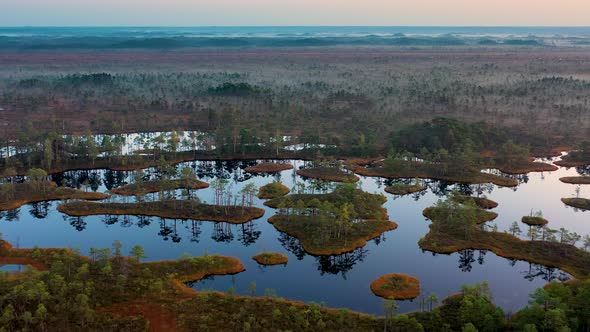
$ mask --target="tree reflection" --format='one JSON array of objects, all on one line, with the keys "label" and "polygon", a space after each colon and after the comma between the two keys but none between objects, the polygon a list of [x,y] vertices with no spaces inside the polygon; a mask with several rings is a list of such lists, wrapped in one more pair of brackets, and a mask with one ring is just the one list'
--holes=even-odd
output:
[{"label": "tree reflection", "polygon": [[18,221],[19,216],[20,212],[20,208],[17,208],[17,209],[5,211],[0,211],[0,220],[4,219],[5,220],[10,222],[11,221]]},{"label": "tree reflection", "polygon": [[385,233],[382,234],[377,237],[373,239],[373,242],[376,244],[374,245],[378,245],[382,242],[385,242],[386,240]]},{"label": "tree reflection", "polygon": [[51,180],[55,182],[59,185],[66,186],[78,189],[89,189],[93,191],[97,191],[102,183],[99,170],[80,170],[78,171],[69,171],[61,173],[57,173],[50,176]]},{"label": "tree reflection", "polygon": [[288,251],[292,253],[296,256],[298,260],[302,260],[306,255],[306,253],[303,248],[300,242],[297,238],[291,236],[285,233],[279,233],[279,237],[278,240],[284,248]]},{"label": "tree reflection", "polygon": [[316,261],[318,269],[321,275],[323,275],[327,273],[336,275],[338,274],[342,274],[343,279],[346,279],[347,272],[351,271],[355,264],[364,260],[368,252],[369,251],[363,248],[359,248],[351,252],[338,255],[324,256],[320,256],[316,257]]},{"label": "tree reflection", "polygon": [[458,266],[461,271],[466,272],[470,272],[472,269],[472,265],[475,261],[474,254],[474,250],[468,249],[467,250],[463,250],[459,251],[459,264]]},{"label": "tree reflection", "polygon": [[164,241],[167,241],[168,240],[170,235],[174,232],[172,228],[168,225],[167,224],[167,220],[163,218],[160,218],[159,225],[160,229],[158,233],[158,235],[162,237]]},{"label": "tree reflection", "polygon": [[5,211],[4,212],[4,219],[9,222],[14,221],[18,221],[20,216],[20,208],[19,208],[11,210]]},{"label": "tree reflection", "polygon": [[527,271],[523,271],[524,277],[527,280],[532,281],[539,277],[543,280],[549,282],[554,280],[565,281],[569,280],[571,278],[567,274],[553,267],[548,267],[543,265],[537,264],[529,263],[529,268]]},{"label": "tree reflection", "polygon": [[104,183],[107,190],[110,190],[121,186],[127,184],[126,179],[127,177],[125,172],[121,171],[104,170]]},{"label": "tree reflection", "polygon": [[141,228],[148,226],[151,224],[151,218],[147,216],[143,216],[139,215],[138,217],[137,215],[137,226]]},{"label": "tree reflection", "polygon": [[454,187],[453,189],[454,183],[445,181],[433,180],[429,180],[425,182],[428,189],[429,188],[435,195],[440,197],[449,195],[454,189]]},{"label": "tree reflection", "polygon": [[590,165],[586,165],[582,166],[576,167],[576,170],[579,175],[584,176],[590,176]]},{"label": "tree reflection", "polygon": [[103,217],[102,215],[101,221],[107,225],[113,225],[119,222],[119,217],[115,215],[104,215]]},{"label": "tree reflection", "polygon": [[30,206],[30,210],[29,211],[30,215],[37,219],[43,219],[47,217],[49,213],[49,210],[51,206],[51,202],[47,201],[44,202],[34,203],[33,203],[28,206]]},{"label": "tree reflection", "polygon": [[79,217],[63,215],[63,217],[64,221],[69,222],[70,225],[75,229],[80,232],[86,229],[87,223],[84,219],[83,217]]},{"label": "tree reflection", "polygon": [[248,246],[255,243],[261,235],[261,231],[256,230],[255,228],[255,224],[251,221],[250,222],[243,224],[240,225],[240,234],[238,238],[238,239],[244,246]]},{"label": "tree reflection", "polygon": [[191,234],[190,241],[193,242],[197,243],[201,240],[199,238],[202,232],[201,228],[202,224],[202,221],[192,220],[191,219],[187,225],[187,228],[189,228]]},{"label": "tree reflection", "polygon": [[[365,259],[369,251],[363,248],[359,248],[354,251],[338,255],[320,256],[314,256],[317,266],[317,268],[321,275],[328,274],[335,274],[333,275],[342,274],[343,279],[346,279],[346,274],[353,268],[355,264],[364,260]],[[307,254],[298,239],[285,233],[280,233],[278,240],[285,249],[295,255],[298,260],[302,260]]]},{"label": "tree reflection", "polygon": [[223,242],[228,243],[232,241],[233,241],[234,237],[233,233],[231,229],[231,224],[223,222],[215,222],[214,227],[213,235],[211,237],[214,241],[219,242]]}]

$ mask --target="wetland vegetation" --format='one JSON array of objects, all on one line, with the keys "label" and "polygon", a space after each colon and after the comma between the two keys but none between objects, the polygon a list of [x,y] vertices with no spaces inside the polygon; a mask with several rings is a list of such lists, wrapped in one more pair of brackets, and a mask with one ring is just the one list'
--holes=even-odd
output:
[{"label": "wetland vegetation", "polygon": [[365,245],[368,240],[379,237],[382,233],[397,228],[397,224],[390,221],[385,209],[380,206],[387,200],[383,196],[364,192],[351,184],[337,186],[335,191],[325,194],[293,194],[267,201],[264,205],[279,209],[279,214],[273,216],[267,220],[279,230],[299,239],[305,251],[314,255],[336,255],[352,251]]},{"label": "wetland vegetation", "polygon": [[590,199],[582,198],[561,198],[562,202],[567,205],[578,209],[585,210],[590,210]]},{"label": "wetland vegetation", "polygon": [[288,263],[288,258],[289,257],[284,254],[273,252],[263,252],[252,257],[258,263],[262,265],[283,265]]},{"label": "wetland vegetation", "polygon": [[427,187],[417,184],[412,184],[396,183],[396,184],[389,186],[387,186],[384,190],[388,193],[398,195],[406,195],[414,193],[423,191],[427,189]]},{"label": "wetland vegetation", "polygon": [[181,219],[187,219],[211,221],[219,221],[240,224],[262,217],[265,212],[263,209],[245,206],[226,206],[205,204],[192,200],[167,200],[165,201],[139,202],[137,203],[100,203],[80,201],[69,202],[59,205],[58,210],[72,216],[107,215],[131,215],[156,216],[164,218]]},{"label": "wetland vegetation", "polygon": [[60,187],[54,182],[47,180],[47,173],[39,169],[31,169],[28,173],[30,181],[23,183],[15,183],[11,182],[0,184],[0,211],[7,210],[13,210],[27,204],[33,203],[44,202],[59,200],[79,199],[90,200],[103,200],[111,197],[106,194],[94,192],[88,192],[76,189],[65,187]]},{"label": "wetland vegetation", "polygon": [[281,197],[287,195],[290,191],[290,189],[281,183],[277,181],[270,183],[259,188],[258,197],[262,199],[272,199]]},{"label": "wetland vegetation", "polygon": [[590,184],[590,177],[588,176],[577,176],[573,177],[564,177],[560,178],[560,181],[571,184]]},{"label": "wetland vegetation", "polygon": [[122,186],[111,190],[114,194],[129,196],[139,196],[169,190],[183,189],[190,190],[196,190],[209,187],[209,184],[195,179],[177,179],[175,180],[162,180],[142,181]]},{"label": "wetland vegetation", "polygon": [[[545,37],[510,38],[422,37],[399,35],[391,37],[228,38],[181,37],[133,38],[97,36],[92,38],[0,37],[0,225],[14,243],[0,242],[0,264],[31,265],[23,272],[0,273],[0,330],[78,331],[258,330],[451,331],[588,331],[589,326],[590,239],[576,214],[590,209],[584,186],[590,174],[588,51],[573,39],[559,36],[557,45]],[[140,244],[124,255],[119,240],[109,248],[95,248],[97,242],[107,246],[120,235]],[[517,222],[523,214],[549,205],[549,222],[536,212],[522,218],[524,233]],[[325,298],[372,315],[311,302]],[[482,275],[494,282],[500,293],[495,304],[490,285],[480,279]],[[420,278],[386,272],[394,264]],[[554,185],[563,203],[544,200],[551,196]],[[207,254],[211,248],[240,258]],[[298,300],[281,299],[272,286]],[[461,291],[440,301],[436,293]],[[570,190],[556,184],[555,173],[567,184]],[[263,265],[285,264],[279,268],[262,268],[250,258]],[[44,247],[20,249],[21,242]],[[58,247],[91,249],[86,257],[78,250]],[[390,300],[376,304],[374,294]],[[350,289],[349,295],[330,290]],[[432,223],[419,223],[422,214]]]},{"label": "wetland vegetation", "polygon": [[375,280],[371,285],[371,290],[378,296],[383,297],[388,299],[399,300],[414,299],[420,295],[420,284],[419,280],[406,274],[395,273],[382,276]]},{"label": "wetland vegetation", "polygon": [[478,207],[458,204],[452,201],[439,201],[436,206],[425,209],[423,214],[432,221],[429,233],[419,241],[419,245],[423,249],[439,253],[451,253],[466,249],[480,249],[489,250],[503,257],[524,260],[550,266],[556,266],[578,278],[585,279],[590,276],[590,254],[574,245],[581,238],[576,234],[570,234],[564,229],[559,239],[544,227],[540,238],[537,230],[529,232],[530,241],[522,240],[512,234],[485,230],[481,228],[477,215]]}]

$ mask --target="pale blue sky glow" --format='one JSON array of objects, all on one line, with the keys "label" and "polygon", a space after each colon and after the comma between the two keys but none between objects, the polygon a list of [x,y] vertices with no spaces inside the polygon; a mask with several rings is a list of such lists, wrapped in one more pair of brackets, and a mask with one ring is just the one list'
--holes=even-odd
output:
[{"label": "pale blue sky glow", "polygon": [[0,26],[219,26],[308,25],[442,25],[459,26],[463,25],[484,26],[508,25],[513,26],[590,26],[590,0],[414,0],[410,1],[388,0],[200,0],[0,0]]}]

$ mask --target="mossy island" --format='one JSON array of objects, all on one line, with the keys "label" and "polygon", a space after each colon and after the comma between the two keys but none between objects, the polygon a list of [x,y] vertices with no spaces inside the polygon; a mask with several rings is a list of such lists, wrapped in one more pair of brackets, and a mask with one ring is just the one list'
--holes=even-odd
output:
[{"label": "mossy island", "polygon": [[571,177],[563,177],[559,179],[562,182],[570,184],[576,184],[583,185],[590,184],[590,176],[573,176]]},{"label": "mossy island", "polygon": [[400,273],[383,275],[371,283],[370,287],[374,294],[381,297],[394,300],[407,300],[417,298],[420,294],[420,283],[418,279],[409,275]]},{"label": "mossy island", "polygon": [[477,212],[479,208],[448,201],[439,201],[436,206],[425,209],[423,214],[432,221],[429,232],[419,241],[419,245],[422,249],[438,253],[448,254],[468,249],[479,250],[489,250],[500,256],[510,259],[522,260],[551,267],[556,267],[578,278],[587,278],[590,274],[590,253],[580,249],[570,243],[545,240],[540,240],[535,237],[530,241],[522,240],[514,235],[505,232],[487,231],[478,225]]},{"label": "mossy island", "polygon": [[287,195],[290,191],[290,189],[282,183],[274,181],[274,182],[270,183],[259,188],[258,197],[261,199],[272,199],[281,197]]},{"label": "mossy island", "polygon": [[514,175],[531,173],[532,172],[550,172],[555,171],[560,168],[552,164],[537,162],[529,161],[531,162],[527,162],[515,165],[500,165],[497,167],[501,172]]},{"label": "mossy island", "polygon": [[299,239],[305,251],[313,255],[336,255],[352,251],[365,245],[368,240],[378,237],[384,232],[397,228],[397,224],[389,220],[386,210],[381,205],[387,200],[383,195],[371,194],[355,188],[353,184],[342,184],[333,192],[325,194],[294,194],[267,201],[265,205],[279,209],[279,214],[269,218],[268,222],[272,224],[280,231],[286,233]]},{"label": "mossy island", "polygon": [[67,187],[58,187],[55,182],[43,180],[34,180],[34,181],[23,183],[8,183],[0,185],[0,211],[15,209],[27,204],[49,201],[74,199],[91,200],[103,200],[109,198],[111,195],[95,192],[88,192]]},{"label": "mossy island", "polygon": [[297,174],[303,177],[317,179],[325,181],[347,183],[353,183],[359,181],[360,179],[359,177],[351,173],[345,171],[338,167],[333,167],[321,166],[319,167],[314,167],[301,169],[297,171]]},{"label": "mossy island", "polygon": [[129,196],[133,196],[169,190],[185,189],[192,190],[204,189],[209,187],[208,183],[194,179],[162,179],[158,180],[144,181],[125,185],[111,190],[111,192],[120,195]]},{"label": "mossy island", "polygon": [[411,184],[397,183],[390,186],[386,186],[384,190],[388,193],[396,195],[406,195],[414,193],[423,191],[427,189],[425,186],[417,184]]},{"label": "mossy island", "polygon": [[311,255],[320,256],[337,255],[353,251],[358,248],[364,247],[369,240],[379,237],[383,233],[397,228],[397,224],[391,221],[383,220],[374,220],[360,221],[347,225],[340,225],[343,223],[328,219],[322,219],[316,217],[297,215],[283,215],[279,214],[271,217],[267,220],[280,231],[299,239],[304,250]]},{"label": "mossy island", "polygon": [[106,215],[134,215],[155,216],[164,218],[179,219],[185,219],[226,222],[237,224],[241,224],[261,217],[265,214],[265,209],[247,206],[211,205],[192,200],[166,200],[162,201],[127,203],[100,203],[81,201],[77,201],[65,203],[58,206],[58,210],[63,213],[73,216]]},{"label": "mossy island", "polygon": [[583,210],[590,210],[590,199],[582,198],[562,198],[561,201],[565,204],[572,207]]},{"label": "mossy island", "polygon": [[521,220],[524,223],[530,226],[543,226],[547,224],[548,224],[548,220],[542,217],[536,216],[523,216]]},{"label": "mossy island", "polygon": [[276,173],[294,168],[293,165],[286,163],[277,163],[267,162],[263,162],[253,166],[252,166],[245,168],[245,171],[252,173]]},{"label": "mossy island", "polygon": [[518,185],[518,181],[515,179],[489,173],[485,173],[475,169],[466,169],[460,172],[450,172],[451,166],[447,164],[434,166],[418,161],[394,160],[393,162],[386,160],[384,161],[378,161],[368,165],[361,165],[349,163],[347,167],[358,175],[373,177],[381,177],[395,179],[414,178],[440,180],[457,183],[472,184],[477,184],[492,183],[499,186],[510,187],[514,187]]},{"label": "mossy island", "polygon": [[582,167],[590,164],[590,141],[583,141],[579,143],[579,144],[576,150],[571,151],[554,164],[565,167]]},{"label": "mossy island", "polygon": [[470,202],[476,206],[483,209],[492,209],[498,206],[498,203],[484,197],[476,197],[458,194],[457,194],[450,196],[450,199],[458,203],[462,204],[466,204]]},{"label": "mossy island", "polygon": [[288,263],[288,256],[284,254],[275,252],[264,252],[253,256],[253,258],[258,264],[263,265],[279,265],[283,264],[283,265]]}]

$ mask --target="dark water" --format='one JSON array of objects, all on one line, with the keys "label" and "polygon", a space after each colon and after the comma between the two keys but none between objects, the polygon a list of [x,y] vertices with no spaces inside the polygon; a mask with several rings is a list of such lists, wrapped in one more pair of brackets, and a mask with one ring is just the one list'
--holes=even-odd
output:
[{"label": "dark water", "polygon": [[[262,205],[263,201],[256,199],[255,205],[267,209],[264,217],[244,225],[154,218],[93,216],[82,218],[72,218],[56,211],[57,202],[34,204],[0,214],[0,231],[5,239],[22,247],[73,247],[87,254],[91,247],[110,247],[115,240],[122,241],[126,250],[137,244],[143,245],[150,260],[179,258],[184,252],[197,256],[205,253],[237,256],[243,261],[246,271],[237,275],[216,277],[194,283],[195,288],[227,291],[232,287],[238,293],[249,294],[251,282],[256,282],[256,295],[264,295],[266,289],[272,289],[278,296],[305,301],[323,302],[332,307],[342,307],[375,314],[383,314],[383,300],[373,295],[369,288],[370,283],[380,275],[398,272],[407,273],[420,279],[424,296],[434,292],[442,298],[458,291],[463,284],[471,284],[486,280],[490,282],[497,303],[508,311],[514,311],[527,304],[529,293],[554,278],[564,279],[570,277],[559,270],[522,262],[514,262],[484,251],[466,251],[450,255],[435,255],[421,250],[416,242],[428,232],[428,222],[422,215],[423,209],[434,204],[445,193],[452,189],[484,191],[487,197],[499,202],[497,224],[500,230],[507,230],[513,221],[517,221],[532,210],[541,210],[553,229],[565,228],[583,235],[590,234],[590,212],[580,212],[566,206],[560,201],[561,197],[576,196],[575,186],[559,182],[559,177],[578,174],[576,169],[562,169],[550,173],[534,173],[521,178],[522,182],[517,188],[499,188],[493,185],[477,186],[455,186],[433,181],[429,183],[429,190],[424,193],[400,198],[386,193],[388,200],[385,205],[391,218],[399,224],[398,229],[385,233],[381,238],[371,241],[363,248],[347,254],[329,257],[315,257],[304,253],[297,240],[278,231],[266,221],[275,211]],[[185,166],[195,167],[200,178],[208,182],[217,177],[229,178],[235,192],[251,181],[259,187],[278,179],[289,187],[304,180],[296,175],[293,170],[284,171],[277,176],[252,176],[242,170],[252,162],[190,162],[178,166],[178,170]],[[102,192],[132,179],[132,172],[117,172],[96,170],[89,172],[68,172],[55,178],[59,183],[63,176],[71,186],[87,181],[89,187]],[[289,263],[285,266],[261,267],[252,260],[253,255],[266,250],[288,253]],[[361,178],[364,191],[382,193],[384,188],[383,180],[375,178]],[[195,192],[202,201],[213,202],[213,190],[209,188]],[[419,308],[418,301],[402,301],[401,311],[413,311]],[[590,198],[590,187],[582,186],[579,195]],[[115,197],[114,200],[132,201],[133,198]],[[300,161],[291,161],[297,167],[304,164]],[[156,175],[154,170],[147,170],[147,174]]]}]

